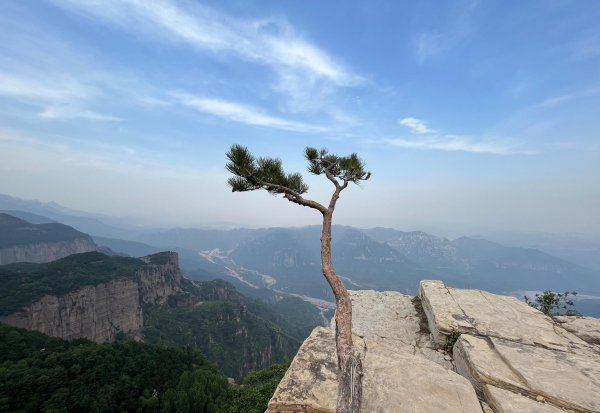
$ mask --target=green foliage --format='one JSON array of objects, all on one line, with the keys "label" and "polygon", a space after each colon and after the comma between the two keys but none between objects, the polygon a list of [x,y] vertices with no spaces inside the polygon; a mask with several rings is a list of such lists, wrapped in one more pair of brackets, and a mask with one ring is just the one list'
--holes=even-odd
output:
[{"label": "green foliage", "polygon": [[136,274],[137,270],[145,264],[142,260],[134,258],[115,256],[108,256],[98,252],[89,252],[76,254],[48,263],[42,264],[22,263],[0,266],[0,284],[2,288],[0,292],[0,315],[9,314],[40,299],[44,295],[62,295],[85,285],[97,285],[119,277],[133,278]]},{"label": "green foliage", "polygon": [[160,253],[153,254],[146,257],[144,257],[150,264],[155,265],[163,265],[168,264],[171,260],[172,254],[174,253],[170,252],[158,252]]},{"label": "green foliage", "polygon": [[308,147],[305,150],[305,157],[309,163],[308,170],[311,174],[319,175],[328,173],[332,176],[346,182],[352,182],[357,184],[362,180],[368,180],[372,174],[366,171],[364,163],[355,152],[345,157],[331,154],[324,148],[317,150],[316,148]]},{"label": "green foliage", "polygon": [[460,336],[462,334],[457,330],[453,329],[451,333],[446,338],[445,350],[450,353],[453,351],[453,347],[456,342]]},{"label": "green foliage", "polygon": [[[235,176],[228,178],[228,184],[234,192],[250,191],[263,188],[273,194],[285,194],[290,195],[291,190],[294,196],[306,193],[309,188],[303,181],[302,175],[298,173],[286,174],[283,169],[281,159],[263,157],[255,158],[246,147],[234,144],[226,155],[229,160],[225,168]],[[318,175],[325,174],[334,179],[341,179],[343,183],[352,182],[358,184],[360,181],[370,179],[371,173],[364,170],[364,162],[354,153],[345,157],[331,154],[325,149],[318,150],[307,146],[305,150],[305,157],[309,163],[308,169],[310,173]]]},{"label": "green foliage", "polygon": [[257,315],[253,311],[258,304],[247,305],[241,302],[221,301],[205,301],[196,305],[175,307],[161,306],[148,309],[145,317],[144,338],[146,342],[172,346],[186,347],[200,350],[208,359],[216,363],[220,370],[231,377],[240,378],[250,371],[262,368],[273,362],[282,360],[288,356],[293,356],[299,347],[301,339],[296,339],[287,335],[281,327]]},{"label": "green foliage", "polygon": [[574,302],[568,297],[578,295],[575,291],[570,292],[566,291],[563,293],[557,293],[546,289],[542,294],[535,293],[535,301],[531,301],[529,297],[524,296],[524,299],[527,304],[550,316],[565,315],[581,315],[573,308]]},{"label": "green foliage", "polygon": [[82,340],[68,341],[50,338],[37,333],[0,325],[0,412],[149,412],[168,411],[179,412],[215,412],[227,404],[228,391],[226,379],[196,351],[163,347],[133,342],[98,344]]},{"label": "green foliage", "polygon": [[307,193],[308,187],[303,181],[302,176],[298,173],[286,174],[283,170],[281,159],[271,158],[256,158],[249,152],[248,148],[238,145],[233,145],[230,150],[226,155],[230,161],[226,165],[226,169],[236,176],[228,178],[228,183],[234,192],[241,192],[259,189],[264,187],[273,194],[286,192],[284,190],[271,187],[265,187],[264,184],[266,182],[287,188],[299,194]]},{"label": "green foliage", "polygon": [[266,411],[268,402],[272,396],[288,368],[291,362],[287,361],[281,364],[275,364],[266,369],[251,373],[245,378],[242,386],[230,388],[228,404],[218,413],[262,413]]}]

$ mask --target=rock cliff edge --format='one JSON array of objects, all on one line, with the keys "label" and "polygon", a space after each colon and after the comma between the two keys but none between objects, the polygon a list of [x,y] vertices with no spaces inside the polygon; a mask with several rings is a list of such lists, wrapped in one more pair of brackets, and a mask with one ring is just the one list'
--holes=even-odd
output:
[{"label": "rock cliff edge", "polygon": [[[561,317],[552,319],[515,298],[480,291],[449,288],[439,281],[422,281],[418,298],[394,292],[352,291],[353,313],[353,330],[356,344],[363,353],[363,401],[361,411],[365,413],[392,413],[475,412],[518,413],[600,412],[600,319],[584,317]],[[303,344],[269,403],[268,413],[334,413],[337,392],[334,326],[317,327]]]}]

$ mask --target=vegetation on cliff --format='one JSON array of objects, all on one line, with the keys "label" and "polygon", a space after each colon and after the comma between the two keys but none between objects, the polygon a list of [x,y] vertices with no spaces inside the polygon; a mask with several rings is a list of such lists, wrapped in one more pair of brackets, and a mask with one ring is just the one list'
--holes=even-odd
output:
[{"label": "vegetation on cliff", "polygon": [[187,294],[175,297],[166,305],[145,308],[144,340],[150,343],[189,348],[200,350],[208,359],[217,364],[220,370],[229,376],[239,379],[251,371],[260,369],[293,356],[304,338],[297,324],[275,314],[272,308],[261,302],[249,299],[238,293],[232,285],[220,280],[204,282],[185,282],[184,287]]},{"label": "vegetation on cliff", "polygon": [[59,296],[87,285],[96,285],[110,281],[116,278],[134,278],[138,269],[146,264],[141,259],[116,256],[108,256],[98,252],[89,252],[76,254],[48,263],[39,264],[27,263],[17,263],[0,266],[0,283],[3,287],[0,293],[0,315],[9,314],[38,300],[46,294]]}]

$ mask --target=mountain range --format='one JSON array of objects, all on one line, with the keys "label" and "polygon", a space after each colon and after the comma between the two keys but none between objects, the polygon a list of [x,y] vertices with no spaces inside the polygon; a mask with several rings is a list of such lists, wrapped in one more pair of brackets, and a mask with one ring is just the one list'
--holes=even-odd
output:
[{"label": "mountain range", "polygon": [[[387,228],[361,229],[334,225],[332,244],[334,265],[350,289],[395,290],[414,294],[420,279],[440,279],[450,286],[483,289],[500,293],[519,294],[550,289],[556,291],[575,290],[585,299],[580,301],[587,312],[600,313],[600,271],[580,265],[537,249],[507,246],[478,237],[462,237],[452,240],[419,231],[405,232]],[[149,228],[119,228],[114,232],[106,231],[109,226],[103,226],[101,233],[89,232],[97,244],[118,253],[134,256],[140,256],[163,250],[173,250],[179,254],[181,267],[188,276],[200,280],[224,278],[247,296],[269,300],[278,294],[296,295],[320,305],[323,310],[332,300],[329,287],[322,278],[320,266],[320,227],[245,229],[225,230],[194,228],[153,229]],[[57,220],[65,211],[52,205],[20,200],[21,213],[41,214],[45,208],[54,214],[50,219]],[[16,203],[7,203],[0,196],[0,210]],[[99,218],[91,215],[86,217],[102,224]],[[69,214],[71,222],[77,221]]]}]

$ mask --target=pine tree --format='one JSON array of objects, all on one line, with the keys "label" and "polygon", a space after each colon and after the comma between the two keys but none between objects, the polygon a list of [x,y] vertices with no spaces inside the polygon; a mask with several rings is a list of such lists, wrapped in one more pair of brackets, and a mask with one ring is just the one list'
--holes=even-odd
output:
[{"label": "pine tree", "polygon": [[318,150],[310,147],[305,148],[305,157],[308,162],[308,171],[315,175],[324,175],[334,185],[335,189],[327,206],[303,197],[309,190],[300,173],[285,173],[280,159],[264,157],[255,158],[246,147],[234,144],[226,155],[229,161],[226,165],[227,170],[234,175],[227,180],[233,192],[242,192],[263,189],[274,195],[280,194],[290,202],[317,210],[321,213],[323,218],[321,244],[322,271],[333,292],[336,303],[336,345],[338,364],[338,378],[337,413],[359,413],[362,391],[362,363],[359,352],[354,349],[352,337],[352,306],[349,294],[333,265],[331,254],[331,233],[333,213],[341,193],[351,183],[357,184],[370,178],[371,173],[366,171],[363,161],[354,153],[345,157],[331,154],[325,149]]}]

